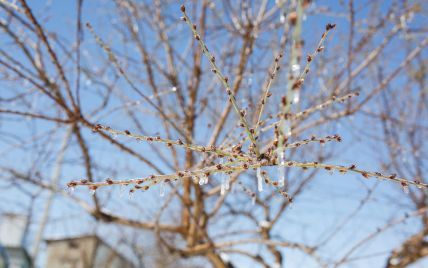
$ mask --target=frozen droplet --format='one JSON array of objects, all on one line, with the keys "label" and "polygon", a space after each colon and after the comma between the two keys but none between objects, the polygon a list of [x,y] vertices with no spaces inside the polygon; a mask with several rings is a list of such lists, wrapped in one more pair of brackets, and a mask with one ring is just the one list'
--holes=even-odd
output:
[{"label": "frozen droplet", "polygon": [[136,23],[134,23],[132,27],[132,28],[134,32],[138,32],[139,30],[138,24]]},{"label": "frozen droplet", "polygon": [[90,189],[90,193],[91,195],[95,195],[96,191],[95,189]]},{"label": "frozen droplet", "polygon": [[280,23],[285,23],[286,19],[286,18],[284,14],[281,14],[280,19]]},{"label": "frozen droplet", "polygon": [[117,139],[118,136],[117,133],[113,133],[112,136],[113,139]]},{"label": "frozen droplet", "polygon": [[163,181],[161,183],[160,181],[159,189],[159,193],[160,197],[163,197],[165,194],[165,185]]},{"label": "frozen droplet", "polygon": [[202,185],[208,184],[208,176],[206,174],[202,174],[199,180],[199,184]]},{"label": "frozen droplet", "polygon": [[283,187],[285,183],[285,154],[283,150],[278,150],[278,154],[277,152],[278,158],[278,186]]},{"label": "frozen droplet", "polygon": [[129,192],[129,194],[128,198],[130,199],[134,198],[133,197],[134,190],[132,188]]},{"label": "frozen droplet", "polygon": [[263,178],[261,172],[261,168],[259,168],[261,167],[257,168],[257,179],[258,191],[261,192],[263,191]]},{"label": "frozen droplet", "polygon": [[176,92],[177,90],[177,86],[176,88],[175,86],[171,88],[171,91]]}]

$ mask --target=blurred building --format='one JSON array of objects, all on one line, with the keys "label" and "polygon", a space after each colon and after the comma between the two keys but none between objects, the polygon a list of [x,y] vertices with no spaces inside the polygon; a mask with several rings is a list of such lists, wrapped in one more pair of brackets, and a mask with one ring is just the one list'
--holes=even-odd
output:
[{"label": "blurred building", "polygon": [[27,229],[27,218],[21,215],[13,214],[8,213],[0,215],[0,268],[28,268],[32,267],[32,263],[31,259],[24,246],[25,242],[26,235]]},{"label": "blurred building", "polygon": [[49,268],[53,267],[72,268],[96,268],[100,267],[105,268],[134,268],[134,265],[104,242],[98,237],[94,235],[86,236],[71,238],[58,239],[50,240],[46,240],[47,244],[47,256],[46,267]]}]

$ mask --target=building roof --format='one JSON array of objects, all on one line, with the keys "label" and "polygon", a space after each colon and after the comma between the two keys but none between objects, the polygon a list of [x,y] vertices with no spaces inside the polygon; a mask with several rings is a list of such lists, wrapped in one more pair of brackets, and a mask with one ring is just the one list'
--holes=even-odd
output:
[{"label": "building roof", "polygon": [[57,238],[45,239],[45,240],[48,245],[51,244],[75,240],[88,239],[94,239],[102,244],[111,250],[121,259],[126,262],[130,264],[132,264],[132,262],[126,257],[120,253],[97,235],[92,234],[89,234],[85,235],[73,236]]}]

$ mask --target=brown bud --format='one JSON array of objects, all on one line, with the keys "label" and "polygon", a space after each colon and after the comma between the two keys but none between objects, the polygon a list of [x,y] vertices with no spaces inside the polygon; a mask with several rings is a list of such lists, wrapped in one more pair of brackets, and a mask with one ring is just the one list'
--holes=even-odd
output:
[{"label": "brown bud", "polygon": [[326,31],[328,31],[335,28],[336,26],[336,24],[334,24],[328,23],[326,26]]}]

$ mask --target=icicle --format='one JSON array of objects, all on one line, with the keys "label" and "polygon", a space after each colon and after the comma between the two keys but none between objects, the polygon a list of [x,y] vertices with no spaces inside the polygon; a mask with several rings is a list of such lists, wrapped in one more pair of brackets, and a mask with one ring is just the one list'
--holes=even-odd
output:
[{"label": "icicle", "polygon": [[253,196],[252,199],[252,205],[254,206],[256,202],[256,196]]},{"label": "icicle", "polygon": [[401,182],[402,189],[405,194],[409,194],[410,191],[409,188],[408,184],[404,182]]},{"label": "icicle", "polygon": [[230,177],[225,175],[226,176],[225,181],[225,190],[227,190],[227,192],[230,188]]},{"label": "icicle", "polygon": [[96,189],[97,188],[90,188],[89,191],[91,195],[95,195]]},{"label": "icicle", "polygon": [[263,191],[263,178],[261,174],[261,168],[259,168],[261,167],[257,168],[257,173],[258,191],[261,192]]},{"label": "icicle", "polygon": [[279,179],[278,180],[278,186],[283,187],[285,183],[285,154],[283,150],[278,150],[277,154],[278,154],[278,175]]},{"label": "icicle", "polygon": [[124,187],[121,183],[119,190],[119,197],[122,197],[124,192]]},{"label": "icicle", "polygon": [[129,191],[129,199],[132,199],[134,191],[136,190],[132,189],[130,190]]},{"label": "icicle", "polygon": [[[220,178],[222,186],[224,189],[224,191],[226,191],[230,189],[230,178],[223,173],[220,173]],[[221,166],[222,164],[223,166],[224,160],[222,157],[219,162]]]},{"label": "icicle", "polygon": [[225,184],[223,180],[221,183],[221,189],[220,193],[222,196],[225,195],[226,190],[225,189]]},{"label": "icicle", "polygon": [[67,192],[68,190],[68,194],[72,195],[74,193],[75,187],[74,186],[70,186],[69,188],[68,186]]},{"label": "icicle", "polygon": [[160,192],[159,193],[160,197],[163,197],[165,194],[165,185],[163,181],[161,181],[159,187],[160,187],[159,190]]}]

